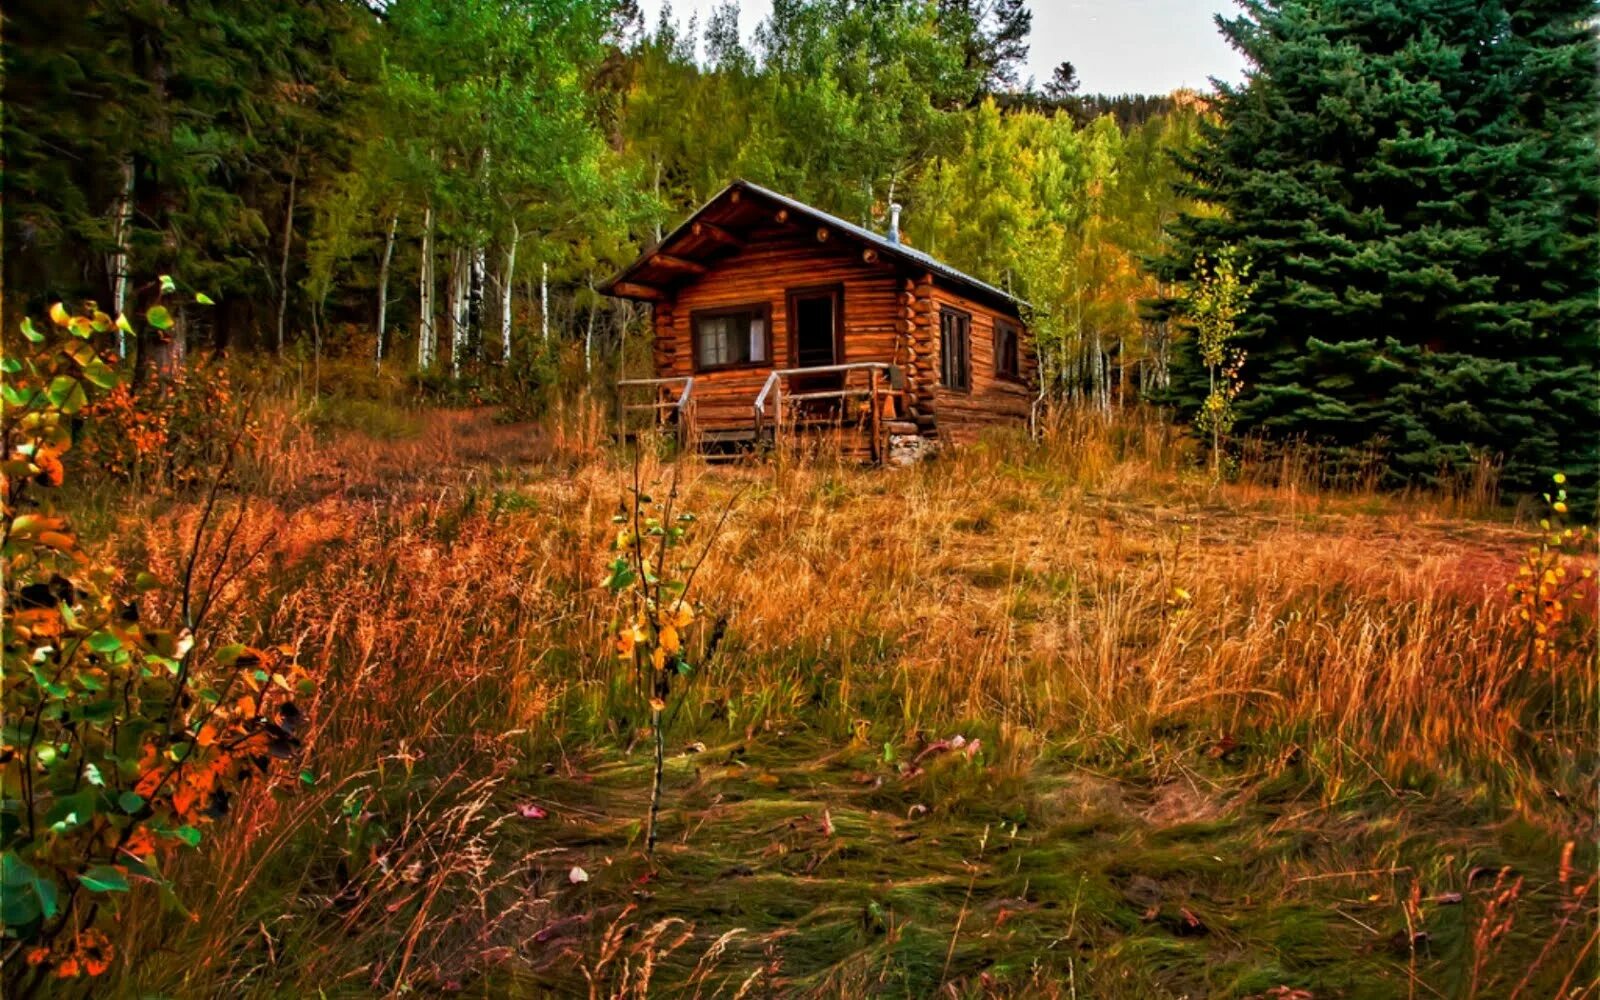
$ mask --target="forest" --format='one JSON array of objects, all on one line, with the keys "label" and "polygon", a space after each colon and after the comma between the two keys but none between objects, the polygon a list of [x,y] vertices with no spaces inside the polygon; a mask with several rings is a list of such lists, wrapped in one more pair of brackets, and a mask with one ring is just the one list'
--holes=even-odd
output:
[{"label": "forest", "polygon": [[[1600,42],[1590,2],[1246,0],[1208,26],[1245,59],[1245,78],[1163,93],[1097,93],[1072,64],[1074,40],[1040,36],[1028,0],[775,0],[758,16],[722,0],[702,19],[615,0],[9,0],[1,16],[0,368],[4,662],[0,680],[0,984],[6,996],[875,996],[1585,998],[1596,996],[1596,520],[1600,462]],[[652,305],[606,294],[611,279],[736,180],[762,186],[969,273],[1021,306],[1029,365],[1010,371],[1029,415],[899,469],[863,465],[823,433],[732,456],[697,454],[692,434],[619,424],[622,382],[662,374]],[[1057,65],[1047,80],[1027,69],[1037,47]]]}]

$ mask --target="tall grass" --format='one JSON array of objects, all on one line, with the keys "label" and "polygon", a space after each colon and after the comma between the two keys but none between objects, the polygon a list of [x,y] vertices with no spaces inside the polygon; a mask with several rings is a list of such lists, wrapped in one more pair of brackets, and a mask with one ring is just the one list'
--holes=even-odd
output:
[{"label": "tall grass", "polygon": [[[716,467],[681,459],[683,507],[708,512],[734,499],[735,511],[695,586],[732,627],[672,733],[680,741],[734,739],[801,725],[834,742],[914,746],[928,734],[959,731],[984,738],[1002,770],[1050,755],[1081,765],[1242,746],[1263,777],[1291,769],[1311,796],[1334,804],[1356,786],[1417,795],[1448,786],[1483,800],[1486,815],[1519,817],[1561,839],[1583,830],[1597,697],[1592,614],[1576,652],[1530,671],[1505,594],[1523,539],[1516,524],[1461,519],[1493,494],[1482,483],[1436,498],[1329,489],[1294,461],[1216,488],[1193,465],[1185,439],[1160,421],[1060,416],[1038,442],[1001,434],[911,470],[864,470],[837,459]],[[456,987],[489,969],[554,961],[529,954],[531,936],[557,933],[562,872],[546,872],[520,803],[522,778],[539,769],[567,771],[586,748],[637,743],[645,714],[605,647],[613,609],[599,584],[628,463],[604,443],[604,417],[591,401],[564,406],[541,430],[468,411],[429,411],[415,435],[384,440],[348,427],[317,435],[288,405],[273,412],[237,499],[267,554],[235,583],[219,633],[290,638],[321,679],[301,775],[259,790],[180,872],[192,918],[175,921],[147,901],[125,918],[118,989],[177,996],[375,993]],[[178,551],[195,511],[145,500],[114,528],[124,544],[153,555]],[[594,947],[574,945],[602,994],[637,993],[642,957],[602,934]],[[611,913],[662,952],[688,948],[678,926]],[[665,479],[664,448],[645,448],[645,481]],[[722,947],[700,941],[689,964],[726,961]]]}]

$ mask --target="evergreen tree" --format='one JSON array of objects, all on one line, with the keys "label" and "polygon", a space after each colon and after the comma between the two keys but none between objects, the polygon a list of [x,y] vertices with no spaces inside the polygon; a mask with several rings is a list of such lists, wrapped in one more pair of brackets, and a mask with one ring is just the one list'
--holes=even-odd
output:
[{"label": "evergreen tree", "polygon": [[[1255,0],[1240,18],[1218,21],[1227,37],[1254,65],[1246,86],[1221,88],[1218,123],[1206,127],[1202,149],[1189,160],[1186,191],[1225,210],[1215,216],[1186,216],[1175,225],[1176,248],[1156,266],[1163,279],[1182,279],[1195,256],[1233,246],[1255,262],[1259,281],[1238,342],[1249,354],[1238,429],[1319,441],[1339,460],[1376,450],[1386,458],[1393,482],[1428,482],[1483,455],[1504,461],[1502,484],[1517,491],[1541,487],[1553,469],[1595,470],[1596,258],[1600,197],[1593,8],[1589,2],[1465,3],[1454,0]],[[1182,404],[1191,412],[1203,393],[1204,375],[1190,363],[1178,381]]]}]

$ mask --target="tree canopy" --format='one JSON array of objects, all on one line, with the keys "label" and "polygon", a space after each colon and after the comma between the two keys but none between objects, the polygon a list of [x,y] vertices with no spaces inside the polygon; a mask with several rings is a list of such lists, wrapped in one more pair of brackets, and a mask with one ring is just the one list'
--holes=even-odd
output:
[{"label": "tree canopy", "polygon": [[[1220,27],[1253,64],[1246,86],[1221,89],[1215,121],[1202,122],[1203,144],[1187,161],[1186,194],[1222,210],[1177,221],[1175,245],[1157,270],[1172,281],[1184,277],[1196,256],[1233,246],[1255,263],[1258,284],[1239,339],[1248,356],[1240,427],[1323,443],[1337,459],[1382,455],[1393,481],[1428,481],[1481,459],[1503,460],[1506,484],[1532,490],[1555,469],[1595,467],[1596,243],[1600,199],[1593,7],[1587,3],[1464,4],[1435,0],[1377,4],[1321,0],[1312,2],[1256,2]],[[1203,380],[1191,365],[1179,383],[1191,403]]]},{"label": "tree canopy", "polygon": [[192,345],[381,358],[460,379],[579,340],[596,379],[616,370],[636,308],[595,295],[595,284],[734,178],[745,177],[876,229],[903,203],[905,239],[1031,302],[1048,395],[1108,409],[1155,391],[1191,415],[1203,391],[1193,359],[1179,308],[1195,259],[1237,247],[1258,281],[1237,340],[1246,354],[1238,429],[1323,443],[1338,462],[1382,453],[1395,481],[1426,481],[1476,460],[1504,460],[1508,483],[1524,489],[1545,469],[1592,464],[1597,189],[1595,48],[1590,7],[1575,2],[1462,4],[1441,0],[1258,0],[1219,26],[1254,66],[1247,84],[1205,96],[1084,94],[1074,64],[1063,61],[1041,90],[1018,83],[1032,25],[1024,0],[778,0],[759,25],[742,25],[731,1],[686,24],[667,7],[648,25],[630,0],[110,1],[63,22],[49,5],[23,0],[6,15],[6,327],[48,299],[93,299],[116,310],[141,306],[168,272],[220,304],[177,315],[170,334],[125,346],[146,369]]}]

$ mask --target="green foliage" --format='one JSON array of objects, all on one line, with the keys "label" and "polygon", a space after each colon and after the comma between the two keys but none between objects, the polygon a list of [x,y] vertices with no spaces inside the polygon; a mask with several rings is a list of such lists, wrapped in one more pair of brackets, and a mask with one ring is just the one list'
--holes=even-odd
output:
[{"label": "green foliage", "polygon": [[[1551,491],[1541,494],[1547,510],[1512,582],[1506,586],[1523,627],[1521,639],[1529,678],[1544,679],[1551,664],[1566,657],[1581,656],[1595,631],[1594,568],[1583,564],[1593,549],[1594,531],[1587,525],[1570,526],[1566,474],[1553,474]],[[1552,692],[1549,714],[1563,721],[1579,721],[1572,717],[1572,706],[1559,700],[1559,692]]]},{"label": "green foliage", "polygon": [[[684,563],[676,551],[686,543],[696,515],[678,508],[678,481],[675,472],[666,501],[658,501],[642,490],[636,464],[634,485],[614,520],[619,532],[612,543],[613,559],[603,586],[619,599],[619,617],[614,627],[616,655],[629,665],[649,709],[655,756],[655,772],[646,838],[647,851],[653,852],[656,841],[665,748],[666,711],[673,698],[694,678],[696,669],[686,648],[688,633],[699,613],[690,599],[690,589],[704,553],[695,564]],[[726,624],[719,621],[702,647],[701,666],[714,655]]]},{"label": "green foliage", "polygon": [[[1187,192],[1224,210],[1215,216],[1187,216],[1173,227],[1178,244],[1157,269],[1166,280],[1184,279],[1196,255],[1235,245],[1255,263],[1259,287],[1240,331],[1251,388],[1238,403],[1240,429],[1314,441],[1338,460],[1376,449],[1387,458],[1391,483],[1430,482],[1483,456],[1502,459],[1504,482],[1517,491],[1536,491],[1556,467],[1592,469],[1600,462],[1593,430],[1600,286],[1594,264],[1600,220],[1600,162],[1593,139],[1600,122],[1592,5],[1582,3],[1462,5],[1424,0],[1399,6],[1320,0],[1311,4],[1257,5],[1222,27],[1254,65],[1248,86],[1221,92],[1218,123],[1203,125],[1204,145],[1188,162]],[[1195,406],[1207,383],[1191,347],[1180,375],[1177,400]],[[1593,496],[1587,473],[1574,495]]]},{"label": "green foliage", "polygon": [[1223,465],[1223,443],[1235,423],[1234,402],[1243,387],[1241,371],[1246,359],[1245,353],[1231,346],[1252,287],[1248,279],[1249,261],[1240,262],[1233,248],[1224,248],[1214,260],[1203,257],[1196,259],[1185,303],[1185,316],[1193,324],[1196,353],[1208,372],[1208,393],[1195,418],[1195,429],[1210,438],[1213,482],[1220,479]]},{"label": "green foliage", "polygon": [[[29,349],[6,357],[0,432],[6,486],[0,544],[4,565],[3,671],[0,680],[0,876],[3,886],[4,982],[9,990],[23,990],[46,972],[64,978],[100,974],[111,960],[103,928],[130,892],[156,890],[178,909],[160,862],[174,847],[199,845],[204,824],[227,814],[238,786],[274,758],[293,757],[302,718],[292,699],[311,684],[283,650],[215,644],[205,632],[208,612],[238,569],[229,563],[232,531],[214,545],[206,532],[217,512],[213,487],[173,599],[160,596],[167,586],[150,574],[112,565],[82,548],[70,521],[56,510],[54,495],[66,478],[62,457],[73,445],[72,424],[90,412],[91,397],[120,387],[121,373],[107,366],[95,341],[116,329],[110,317],[92,307],[76,316],[57,304],[46,328],[22,324]],[[179,619],[169,628],[157,620],[162,609]]]},{"label": "green foliage", "polygon": [[1070,116],[1031,111],[1002,112],[998,104],[986,101],[968,117],[958,146],[937,156],[914,180],[907,195],[909,242],[962,268],[1006,286],[1033,305],[1032,327],[1040,357],[1042,386],[1050,397],[1110,406],[1113,382],[1131,381],[1138,390],[1162,385],[1167,368],[1167,324],[1146,318],[1140,304],[1162,289],[1138,264],[1163,245],[1165,223],[1189,203],[1171,188],[1178,175],[1171,157],[1191,144],[1200,115],[1188,107],[1124,133],[1107,117],[1080,128]]}]

